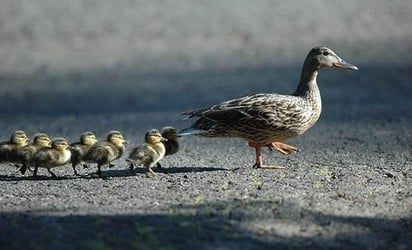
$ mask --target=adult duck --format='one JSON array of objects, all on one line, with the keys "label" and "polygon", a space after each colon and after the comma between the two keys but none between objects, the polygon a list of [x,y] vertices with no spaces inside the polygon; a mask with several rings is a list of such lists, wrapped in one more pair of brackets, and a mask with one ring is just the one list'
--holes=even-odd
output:
[{"label": "adult duck", "polygon": [[297,151],[297,148],[281,142],[302,134],[316,123],[321,113],[321,97],[317,82],[317,77],[320,70],[326,68],[334,67],[354,70],[358,70],[358,68],[340,58],[337,54],[327,47],[316,47],[311,49],[304,62],[300,80],[297,88],[293,94],[289,95],[284,95],[272,93],[256,94],[242,97],[230,100],[205,108],[189,111],[182,113],[190,118],[196,117],[197,119],[189,128],[182,130],[179,134],[180,136],[189,135],[196,135],[210,137],[237,137],[246,139],[251,147],[255,147],[256,159],[254,167],[270,169],[283,168],[283,167],[271,165],[264,165],[261,154],[261,147],[268,147],[276,150],[284,154],[289,154]]}]

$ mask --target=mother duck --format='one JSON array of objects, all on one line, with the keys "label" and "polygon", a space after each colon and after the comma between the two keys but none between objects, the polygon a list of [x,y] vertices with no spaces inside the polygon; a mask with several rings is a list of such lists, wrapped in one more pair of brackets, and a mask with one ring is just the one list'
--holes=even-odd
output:
[{"label": "mother duck", "polygon": [[258,168],[273,169],[283,168],[283,167],[271,165],[264,165],[261,153],[261,148],[266,147],[277,150],[283,154],[289,154],[298,150],[294,147],[281,142],[302,134],[316,123],[321,113],[321,97],[317,82],[318,71],[325,68],[334,67],[354,70],[358,70],[358,68],[340,58],[337,54],[327,47],[316,47],[311,49],[304,62],[302,71],[300,81],[294,93],[290,95],[284,95],[272,93],[267,93],[250,95],[230,100],[205,108],[189,111],[182,113],[190,118],[197,117],[197,120],[190,127],[180,131],[179,135],[196,135],[208,137],[234,137],[243,138],[247,140],[250,146],[255,148],[256,157],[256,161],[253,166]]}]

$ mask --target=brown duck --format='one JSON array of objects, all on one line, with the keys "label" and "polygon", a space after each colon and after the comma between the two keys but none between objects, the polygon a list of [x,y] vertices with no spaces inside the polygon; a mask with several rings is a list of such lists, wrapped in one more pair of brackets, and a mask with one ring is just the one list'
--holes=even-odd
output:
[{"label": "brown duck", "polygon": [[[97,141],[96,137],[94,133],[90,131],[88,131],[81,134],[79,142],[75,142],[70,145],[71,147],[72,154],[71,159],[72,167],[74,171],[75,175],[79,175],[75,167],[81,163],[82,163],[82,159],[85,154]],[[87,168],[87,166],[84,162],[83,166]]]},{"label": "brown duck", "polygon": [[28,167],[32,167],[32,158],[37,152],[43,148],[50,148],[51,146],[51,141],[48,135],[43,133],[36,133],[33,138],[33,142],[21,148],[17,151],[17,159],[15,163],[23,165],[20,168],[20,172],[24,175]]},{"label": "brown duck", "polygon": [[66,139],[59,137],[53,139],[51,148],[42,148],[33,156],[32,161],[35,167],[33,174],[33,176],[37,176],[38,168],[46,168],[53,178],[57,178],[56,174],[51,171],[51,169],[57,167],[65,165],[69,163],[71,158],[71,154],[70,147]]},{"label": "brown duck", "polygon": [[123,154],[125,150],[124,144],[127,144],[127,141],[123,137],[122,133],[118,131],[110,131],[107,136],[106,141],[100,141],[95,143],[85,154],[82,159],[83,161],[93,163],[97,163],[98,171],[98,177],[102,178],[101,170],[101,166],[106,164],[110,165],[112,161],[120,158]]},{"label": "brown duck", "polygon": [[316,47],[311,49],[304,62],[300,80],[297,88],[293,94],[289,95],[285,95],[270,93],[249,95],[217,104],[207,108],[184,112],[183,114],[191,118],[196,117],[197,119],[190,127],[181,131],[178,135],[196,135],[210,137],[237,137],[246,139],[251,147],[255,147],[256,158],[255,167],[262,168],[284,168],[279,166],[264,165],[261,154],[261,147],[268,147],[276,150],[284,154],[287,154],[298,151],[295,147],[282,143],[283,141],[300,135],[315,124],[321,113],[321,98],[316,79],[320,70],[325,68],[334,67],[353,70],[357,70],[357,67],[343,60],[334,52],[330,49],[325,47]]}]

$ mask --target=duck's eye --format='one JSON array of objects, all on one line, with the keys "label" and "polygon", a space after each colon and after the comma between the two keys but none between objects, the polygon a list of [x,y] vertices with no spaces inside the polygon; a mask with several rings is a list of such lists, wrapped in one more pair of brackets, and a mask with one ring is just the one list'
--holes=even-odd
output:
[{"label": "duck's eye", "polygon": [[328,56],[330,53],[328,51],[324,51],[323,54],[324,56]]}]

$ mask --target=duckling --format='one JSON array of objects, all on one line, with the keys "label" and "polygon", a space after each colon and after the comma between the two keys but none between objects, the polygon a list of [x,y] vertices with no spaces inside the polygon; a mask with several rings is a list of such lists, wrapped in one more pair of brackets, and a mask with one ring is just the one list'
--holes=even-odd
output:
[{"label": "duckling", "polygon": [[168,140],[163,137],[159,131],[155,129],[150,129],[152,130],[147,131],[145,135],[145,144],[140,145],[134,148],[130,153],[128,159],[125,160],[130,163],[130,168],[131,174],[134,174],[133,170],[134,164],[139,163],[143,165],[147,168],[147,176],[151,175],[154,176],[155,174],[152,168],[157,163],[165,156],[166,152],[166,147],[164,143]]},{"label": "duckling", "polygon": [[[179,142],[177,136],[177,131],[174,127],[168,126],[164,127],[163,127],[160,132],[162,136],[163,137],[167,139],[167,141],[163,141],[163,144],[165,145],[166,153],[165,151],[165,156],[171,155],[177,153],[179,150]],[[156,164],[158,168],[162,168],[161,167],[160,161]]]},{"label": "duckling", "polygon": [[23,164],[20,168],[20,172],[24,175],[28,167],[32,166],[32,158],[40,149],[45,148],[50,148],[51,146],[51,141],[48,135],[44,133],[38,133],[34,135],[33,142],[17,150],[17,158],[16,163],[19,164]]},{"label": "duckling", "polygon": [[[75,175],[79,175],[76,170],[76,166],[81,163],[82,163],[82,158],[84,155],[97,141],[95,134],[92,132],[88,131],[83,133],[82,133],[80,137],[80,142],[76,142],[71,144],[72,155],[71,158],[72,167],[74,171]],[[87,166],[84,162],[83,165],[86,169],[88,167]]]},{"label": "duckling", "polygon": [[26,134],[23,130],[17,130],[11,134],[10,139],[9,141],[0,142],[0,163],[10,162],[14,162],[17,158],[17,150],[27,145],[30,141]]},{"label": "duckling", "polygon": [[65,165],[69,163],[71,158],[71,154],[70,147],[66,139],[61,137],[53,138],[51,148],[42,148],[33,156],[32,161],[35,167],[33,174],[33,176],[37,176],[38,169],[39,167],[46,168],[53,178],[58,178],[51,170],[51,169],[56,167]]},{"label": "duckling", "polygon": [[230,100],[205,108],[184,112],[183,114],[190,118],[196,117],[197,119],[190,127],[181,131],[178,135],[196,135],[208,137],[235,137],[247,139],[248,145],[255,148],[256,160],[254,167],[270,169],[278,169],[283,167],[271,165],[263,165],[261,153],[261,148],[266,147],[277,150],[282,153],[287,154],[298,150],[294,147],[281,142],[300,135],[313,126],[317,121],[321,113],[321,97],[316,79],[320,70],[327,68],[334,67],[355,70],[359,69],[355,66],[346,62],[330,49],[325,47],[314,47],[308,54],[304,62],[300,80],[295,92],[290,95],[284,95],[271,93],[250,95]]},{"label": "duckling", "polygon": [[124,144],[128,143],[123,137],[120,131],[110,131],[107,136],[107,141],[96,142],[84,155],[82,159],[83,161],[93,163],[97,163],[98,171],[98,177],[102,178],[101,170],[101,166],[105,164],[109,164],[113,161],[120,158],[123,154],[125,150]]}]

